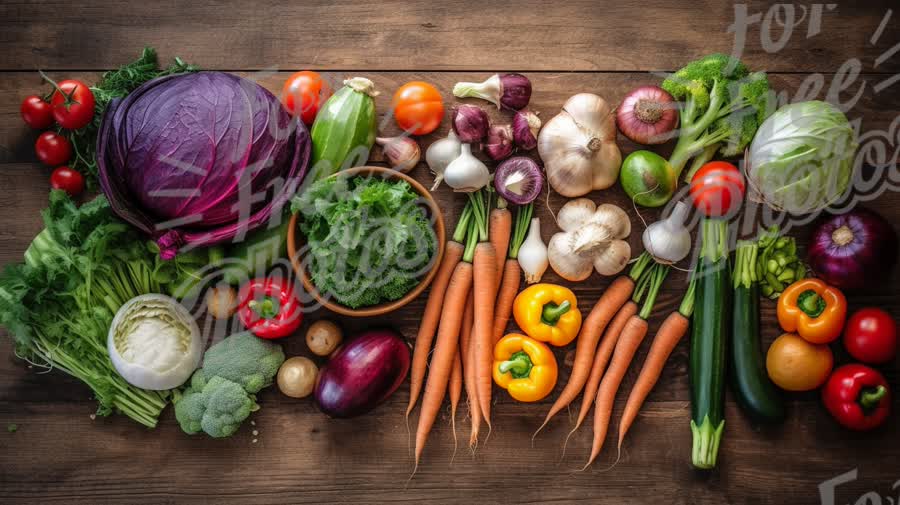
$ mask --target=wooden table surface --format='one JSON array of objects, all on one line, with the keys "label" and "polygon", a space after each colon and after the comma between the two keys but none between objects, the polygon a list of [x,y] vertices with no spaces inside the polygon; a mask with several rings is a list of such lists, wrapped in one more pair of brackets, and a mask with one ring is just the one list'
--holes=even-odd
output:
[{"label": "wooden table surface", "polygon": [[[88,388],[60,373],[41,374],[14,357],[8,337],[0,345],[0,428],[16,423],[17,432],[0,429],[0,503],[718,503],[821,503],[820,484],[843,474],[833,503],[853,503],[866,492],[868,503],[896,503],[900,476],[900,413],[879,432],[855,435],[836,426],[813,394],[791,396],[789,420],[781,427],[763,430],[747,421],[729,396],[718,468],[705,473],[691,468],[686,341],[679,345],[642,412],[616,466],[606,472],[616,453],[609,447],[590,471],[577,473],[589,450],[591,430],[585,427],[571,439],[566,457],[560,462],[561,443],[572,422],[563,413],[531,445],[530,436],[551,403],[518,404],[497,393],[493,434],[474,456],[462,448],[451,465],[453,445],[446,409],[433,430],[419,473],[407,484],[411,466],[403,410],[409,393],[406,385],[372,414],[352,420],[329,420],[308,400],[292,400],[271,389],[260,394],[261,410],[234,436],[223,441],[182,434],[169,408],[154,431],[145,429],[123,417],[91,418],[95,405]],[[164,62],[177,55],[201,67],[250,74],[275,91],[290,70],[319,69],[332,84],[356,74],[371,78],[382,92],[376,103],[382,118],[394,88],[414,78],[434,82],[446,95],[458,80],[480,80],[497,71],[523,71],[534,81],[533,107],[549,120],[571,94],[589,90],[615,103],[633,86],[659,82],[658,72],[675,70],[688,61],[713,51],[731,52],[740,29],[728,29],[742,9],[719,1],[550,2],[529,0],[490,6],[484,1],[462,0],[399,2],[152,1],[96,0],[88,3],[2,0],[0,12],[0,264],[16,262],[40,227],[39,211],[46,203],[49,170],[38,165],[31,150],[36,135],[24,127],[17,112],[21,98],[42,88],[36,69],[95,81],[101,72],[133,60],[144,45],[156,46]],[[765,70],[783,99],[827,99],[849,104],[847,115],[897,154],[898,134],[900,13],[887,14],[891,1],[796,7],[794,20],[804,19],[784,39],[782,23],[790,11],[770,12],[768,5],[751,1],[742,57],[751,68]],[[850,299],[851,306],[879,305],[900,319],[900,277],[896,273]],[[395,314],[369,320],[341,321],[348,330],[388,323],[413,339],[425,301],[421,298]],[[676,272],[663,290],[650,331],[677,305],[684,290],[684,275]],[[596,275],[574,287],[582,310],[589,310],[610,280]],[[900,196],[890,190],[869,204],[895,223],[900,222]],[[639,218],[619,187],[589,195],[624,207],[639,227]],[[452,225],[462,206],[462,199],[443,188],[435,193]],[[772,304],[765,302],[762,328],[766,345],[779,333]],[[288,355],[304,353],[303,339],[298,337],[284,341]],[[571,365],[572,349],[559,352],[563,370],[558,393]],[[547,240],[556,227],[542,204],[543,235]],[[896,363],[884,368],[895,389],[900,388]],[[432,181],[423,163],[412,172],[420,181]],[[791,232],[805,244],[810,228],[801,226]],[[620,135],[620,145],[626,153],[637,148]],[[622,388],[629,388],[638,370],[631,369]],[[644,220],[656,219],[656,211],[640,210]],[[624,400],[620,393],[613,416],[617,420]],[[549,202],[557,210],[565,200],[556,195]],[[639,232],[629,240],[639,252]],[[423,149],[438,136],[423,138]],[[320,311],[307,320],[330,316]],[[372,161],[383,161],[377,148]]]}]

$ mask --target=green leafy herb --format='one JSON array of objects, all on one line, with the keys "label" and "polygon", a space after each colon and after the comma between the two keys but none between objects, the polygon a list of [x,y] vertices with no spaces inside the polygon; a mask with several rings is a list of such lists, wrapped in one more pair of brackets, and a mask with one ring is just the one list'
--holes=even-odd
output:
[{"label": "green leafy herb", "polygon": [[118,69],[104,73],[97,85],[91,88],[95,98],[95,112],[92,121],[82,128],[68,133],[74,152],[71,168],[83,173],[89,189],[96,189],[97,179],[97,167],[95,153],[98,133],[104,112],[111,101],[125,96],[149,80],[166,75],[198,71],[197,67],[187,64],[176,57],[173,64],[167,68],[160,70],[156,51],[149,47],[144,49],[140,58]]},{"label": "green leafy herb", "polygon": [[50,193],[49,208],[42,212],[45,228],[32,242],[25,254],[25,263],[7,266],[0,278],[0,322],[14,338],[18,356],[36,365],[64,371],[90,386],[99,402],[98,414],[104,415],[118,411],[149,427],[153,427],[169,396],[169,392],[145,391],[129,385],[114,370],[107,351],[107,334],[115,313],[125,302],[138,295],[152,293],[170,294],[181,278],[178,265],[162,262],[138,233],[115,216],[105,198],[101,196],[79,207],[62,191],[56,190]]},{"label": "green leafy herb", "polygon": [[15,433],[18,429],[18,428],[17,424],[13,423],[9,423],[7,427],[7,431],[10,433]]},{"label": "green leafy herb", "polygon": [[320,292],[333,296],[335,300],[351,308],[356,308],[399,299],[411,290],[431,265],[437,246],[437,239],[430,221],[420,203],[419,196],[405,181],[392,181],[357,176],[329,178],[318,181],[293,200],[292,209],[301,213],[300,229],[306,238],[308,250],[304,252],[304,259],[312,281]]}]

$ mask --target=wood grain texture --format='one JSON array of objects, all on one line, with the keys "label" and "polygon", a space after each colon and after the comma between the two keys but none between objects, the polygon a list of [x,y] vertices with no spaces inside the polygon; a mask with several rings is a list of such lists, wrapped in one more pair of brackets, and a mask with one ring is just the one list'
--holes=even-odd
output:
[{"label": "wood grain texture", "polygon": [[[222,0],[136,2],[125,0],[96,0],[63,8],[51,0],[5,1],[0,6],[0,18],[4,20],[0,69],[107,69],[121,64],[151,41],[164,56],[191,55],[192,61],[211,69],[306,69],[425,70],[483,70],[620,71],[675,70],[679,63],[712,51],[732,53],[736,34],[728,32],[735,19],[736,8],[729,1],[701,0],[687,4],[662,0],[623,2],[577,0],[560,3],[528,0],[507,4],[471,0],[370,2],[362,0],[336,2],[321,0],[295,2]],[[750,26],[741,52],[749,64],[766,71],[809,72],[835,71],[846,60],[857,57],[867,69],[873,69],[876,57],[900,40],[889,28],[874,45],[868,39],[875,32],[892,1],[881,0],[836,5],[830,11],[822,7],[818,31],[811,8],[799,7],[771,12],[769,2],[748,1],[747,14],[760,16]],[[877,67],[879,72],[896,72],[900,67],[895,57]],[[784,45],[783,22],[789,19],[797,20]]]},{"label": "wood grain texture", "polygon": [[[591,447],[589,426],[572,437],[564,462],[556,464],[570,421],[562,414],[530,445],[530,436],[568,376],[575,346],[557,351],[562,373],[556,392],[536,405],[517,404],[495,390],[495,432],[473,457],[461,449],[452,467],[448,408],[439,416],[417,476],[406,485],[411,466],[402,411],[408,396],[407,384],[372,414],[353,420],[330,420],[319,413],[310,400],[292,400],[271,389],[260,394],[261,410],[232,439],[216,440],[182,434],[169,408],[153,432],[120,417],[90,419],[95,406],[86,387],[58,372],[43,374],[14,357],[11,342],[3,335],[0,348],[0,503],[311,503],[549,503],[798,504],[819,503],[819,483],[858,467],[858,480],[839,486],[835,503],[852,503],[866,491],[896,497],[894,482],[900,479],[900,422],[868,435],[842,431],[821,407],[816,394],[791,396],[787,424],[772,430],[750,425],[729,397],[719,467],[711,472],[696,472],[689,465],[690,445],[687,339],[677,347],[630,434],[617,466],[604,472],[617,459],[611,442],[591,471],[576,474]],[[267,67],[338,69],[323,75],[335,85],[357,73],[371,78],[383,94],[376,99],[384,134],[398,133],[388,112],[392,90],[408,80],[423,79],[448,92],[454,81],[484,79],[486,70],[529,69],[535,90],[531,106],[547,121],[574,92],[593,91],[615,103],[633,86],[659,81],[649,70],[672,69],[691,56],[716,49],[728,50],[732,6],[709,0],[692,11],[654,1],[598,7],[584,1],[555,6],[525,2],[503,11],[472,2],[401,3],[133,2],[104,0],[58,13],[46,3],[3,2],[0,11],[0,70],[0,93],[0,266],[17,260],[41,226],[39,211],[45,204],[49,170],[33,161],[33,134],[18,120],[18,102],[41,85],[34,68],[107,69],[133,59],[144,43],[159,47],[162,58],[178,55],[205,68],[226,68],[256,79],[275,92],[287,74],[251,72]],[[824,87],[804,97],[825,99],[834,73],[848,56],[872,59],[896,42],[896,19],[874,47],[866,41],[886,9],[876,2],[867,7],[838,6],[839,23],[826,16],[827,39],[795,37],[783,52],[769,56],[758,45],[747,54],[751,64],[771,70],[772,87],[791,96],[821,70]],[[900,94],[890,88],[875,94],[873,87],[899,68],[895,58],[863,74],[857,84],[832,98],[846,103],[865,82],[861,100],[847,112],[864,133],[887,129],[900,113]],[[342,322],[347,332],[387,323],[412,339],[427,297],[421,297],[394,315]],[[878,304],[900,320],[900,271],[850,300],[853,307]],[[668,312],[676,309],[684,288],[685,274],[673,271],[660,296],[649,330],[653,333]],[[623,206],[636,229],[658,217],[658,211],[641,209],[640,218],[620,188],[590,194],[590,198]],[[574,287],[582,310],[587,312],[611,280],[595,275]],[[900,224],[900,193],[886,193],[868,205]],[[443,188],[434,193],[452,227],[465,200]],[[762,302],[764,344],[779,335],[773,303]],[[536,211],[546,240],[557,230],[543,199]],[[617,420],[639,367],[633,366],[625,379],[613,415]],[[288,355],[308,353],[299,335],[284,342]],[[897,363],[884,369],[896,392],[900,388]],[[432,182],[422,163],[411,174],[422,182]],[[94,81],[98,72],[55,72]],[[446,121],[439,132],[421,139],[423,148],[447,131]],[[549,204],[555,211],[566,201],[554,193]],[[805,245],[809,226],[792,232]],[[708,30],[693,27],[698,17],[708,17]],[[313,320],[333,315],[321,311],[310,316],[301,331]],[[647,339],[634,363],[642,362],[650,343]],[[638,232],[629,237],[635,251],[641,250]],[[638,148],[620,136],[624,153]],[[490,110],[493,120],[508,121],[508,115]],[[371,161],[384,163],[377,147]],[[13,434],[3,428],[13,422],[19,427]],[[893,408],[900,411],[900,395],[895,396]],[[545,280],[560,281],[551,271]]]}]

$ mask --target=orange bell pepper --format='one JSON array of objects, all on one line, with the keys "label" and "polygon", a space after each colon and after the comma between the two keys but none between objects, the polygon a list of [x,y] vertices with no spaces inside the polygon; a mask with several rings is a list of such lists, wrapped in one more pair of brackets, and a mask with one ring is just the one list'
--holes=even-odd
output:
[{"label": "orange bell pepper", "polygon": [[795,332],[808,341],[815,344],[826,344],[836,339],[841,333],[846,318],[847,308],[846,299],[841,291],[834,287],[829,286],[820,279],[808,278],[797,281],[786,288],[779,297],[777,305],[777,317],[782,328],[788,332]]}]

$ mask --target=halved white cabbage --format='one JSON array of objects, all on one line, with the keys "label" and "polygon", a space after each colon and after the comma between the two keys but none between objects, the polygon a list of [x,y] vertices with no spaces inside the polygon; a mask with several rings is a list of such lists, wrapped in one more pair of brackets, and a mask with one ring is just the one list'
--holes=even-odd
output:
[{"label": "halved white cabbage", "polygon": [[199,364],[203,354],[203,346],[198,325],[188,311],[175,299],[161,294],[148,294],[136,297],[125,303],[116,313],[108,334],[108,351],[115,369],[128,383],[143,389],[154,390],[166,390],[180,386],[188,380]]}]

